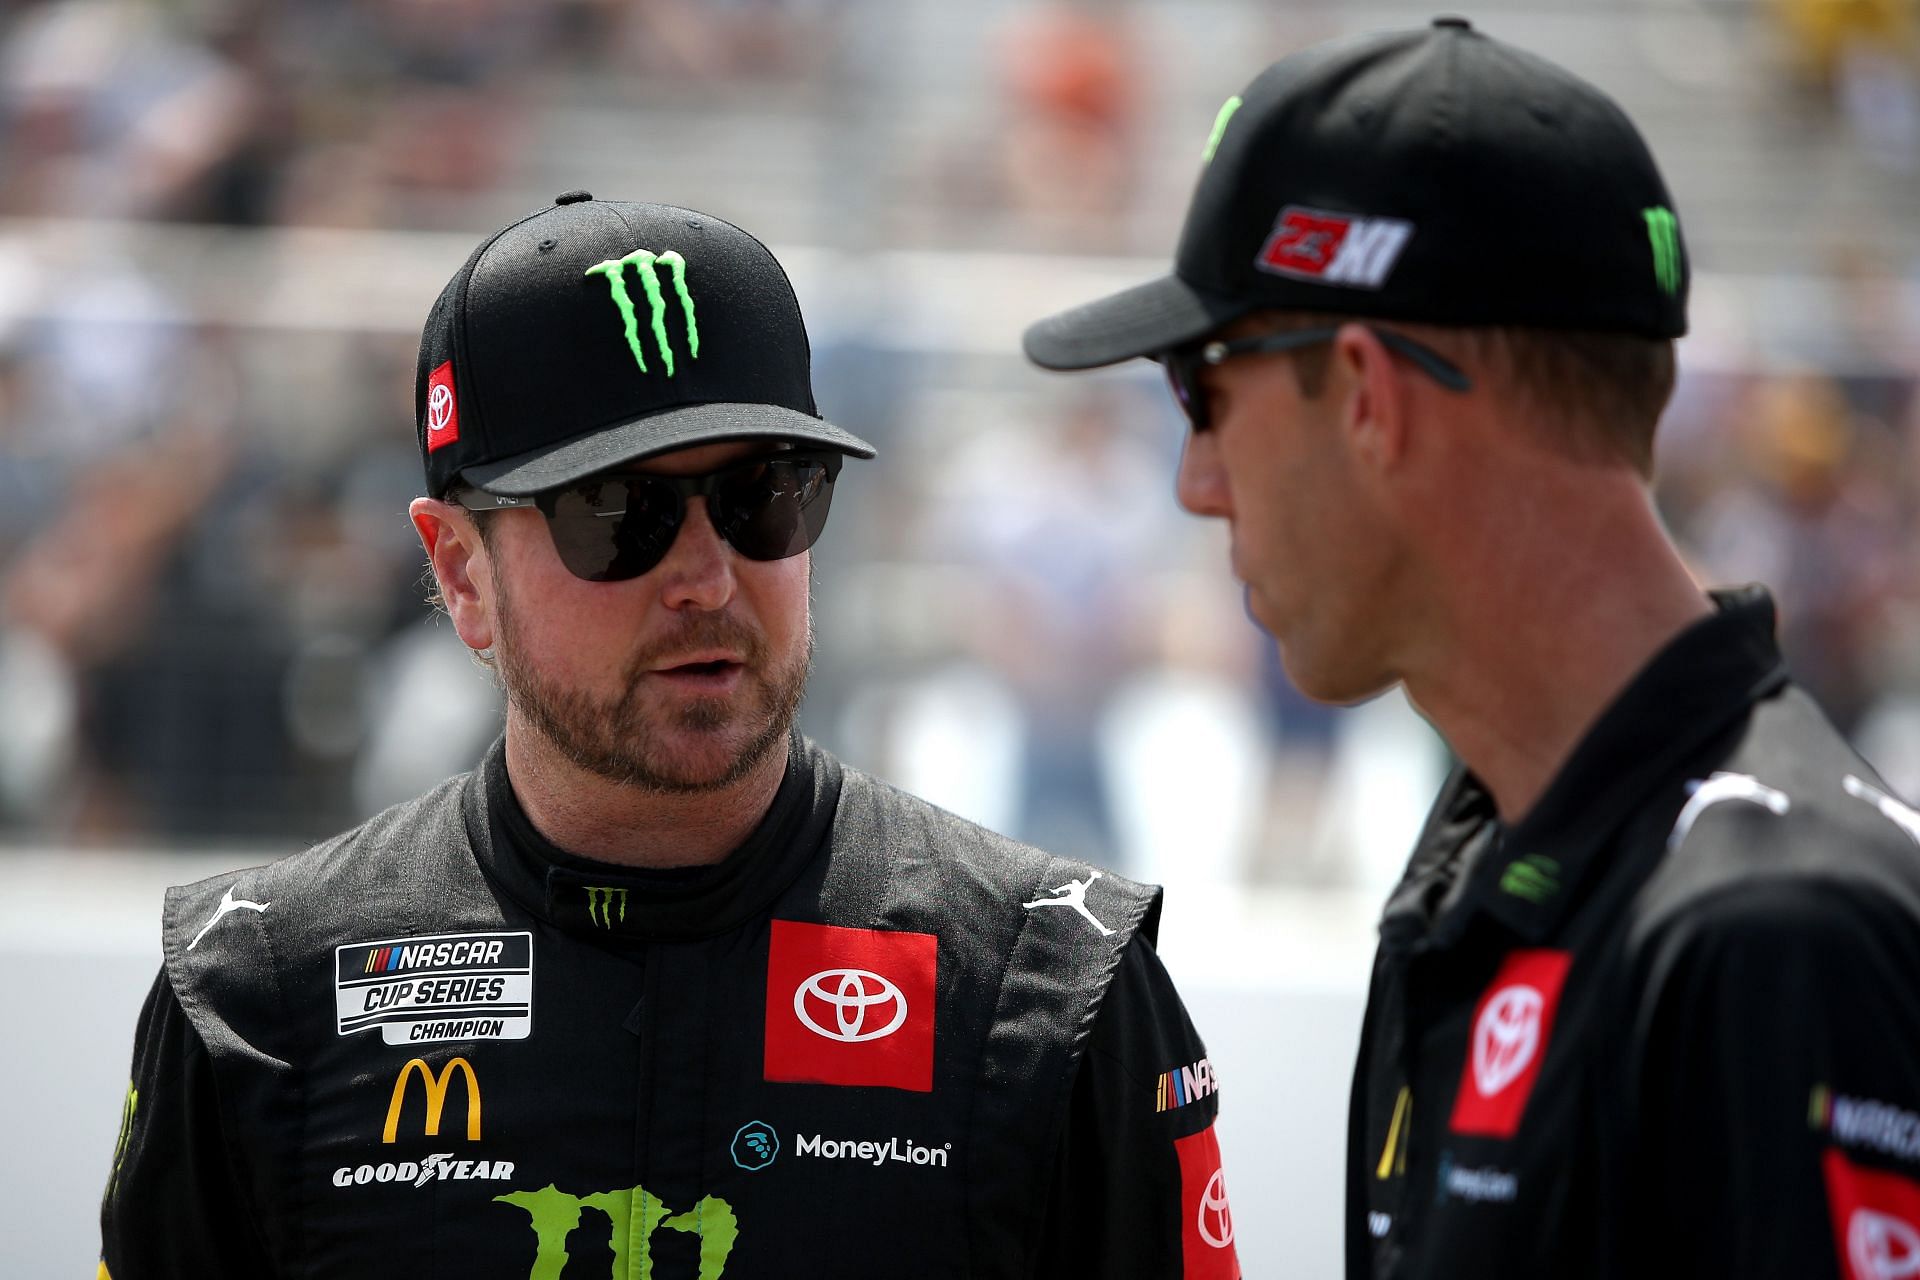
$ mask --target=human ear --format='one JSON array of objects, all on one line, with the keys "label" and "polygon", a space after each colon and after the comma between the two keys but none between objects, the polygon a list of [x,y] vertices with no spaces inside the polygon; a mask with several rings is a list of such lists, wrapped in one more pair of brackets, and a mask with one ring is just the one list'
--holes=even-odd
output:
[{"label": "human ear", "polygon": [[1335,381],[1343,390],[1341,429],[1356,459],[1369,469],[1379,473],[1391,470],[1402,462],[1408,447],[1409,418],[1402,372],[1374,331],[1358,323],[1343,324],[1335,338],[1333,361],[1338,374]]},{"label": "human ear", "polygon": [[420,538],[438,584],[440,599],[464,645],[475,651],[491,649],[494,642],[493,583],[487,549],[470,514],[453,504],[422,497],[410,503],[409,516]]}]

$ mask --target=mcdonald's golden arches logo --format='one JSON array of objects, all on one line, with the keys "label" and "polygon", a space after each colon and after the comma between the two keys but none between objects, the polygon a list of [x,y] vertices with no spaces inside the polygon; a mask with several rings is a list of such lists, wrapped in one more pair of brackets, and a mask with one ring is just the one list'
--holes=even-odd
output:
[{"label": "mcdonald's golden arches logo", "polygon": [[403,1066],[394,1086],[384,1128],[382,1142],[395,1143],[401,1112],[410,1082],[417,1071],[425,1093],[426,1109],[424,1135],[438,1137],[449,1088],[456,1068],[464,1074],[467,1102],[466,1139],[477,1142],[481,1137],[482,1113],[481,1091],[473,1068],[465,1057],[453,1057],[437,1073],[422,1058],[413,1058]]}]

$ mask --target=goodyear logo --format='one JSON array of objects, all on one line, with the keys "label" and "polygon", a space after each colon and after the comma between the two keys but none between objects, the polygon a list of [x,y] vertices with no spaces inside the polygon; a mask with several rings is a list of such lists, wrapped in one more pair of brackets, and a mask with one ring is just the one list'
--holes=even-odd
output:
[{"label": "goodyear logo", "polygon": [[530,932],[495,932],[427,936],[349,944],[336,948],[336,1007],[338,1035],[346,1036],[379,1027],[384,1043],[397,1045],[471,1039],[522,1039],[530,1036],[532,1019],[532,944]]}]

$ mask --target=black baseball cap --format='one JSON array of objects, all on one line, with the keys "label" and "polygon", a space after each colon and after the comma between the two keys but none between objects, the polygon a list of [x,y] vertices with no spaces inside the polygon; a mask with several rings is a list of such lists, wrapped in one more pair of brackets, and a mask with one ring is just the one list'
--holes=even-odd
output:
[{"label": "black baseball cap", "polygon": [[1027,357],[1047,369],[1087,369],[1186,345],[1252,310],[1280,308],[1459,326],[1506,325],[1675,337],[1684,333],[1689,266],[1670,196],[1646,144],[1624,112],[1600,90],[1544,59],[1477,32],[1464,18],[1442,17],[1428,28],[1339,39],[1301,51],[1270,66],[1219,112],[1170,275],[1040,321],[1024,333]]},{"label": "black baseball cap", "polygon": [[457,482],[503,496],[526,496],[658,453],[733,439],[772,437],[870,459],[873,446],[819,417],[810,383],[810,346],[799,306],[784,270],[766,247],[742,229],[709,215],[667,205],[596,200],[586,191],[573,191],[483,240],[442,291],[423,330],[416,375],[416,429],[430,495],[441,498]]}]

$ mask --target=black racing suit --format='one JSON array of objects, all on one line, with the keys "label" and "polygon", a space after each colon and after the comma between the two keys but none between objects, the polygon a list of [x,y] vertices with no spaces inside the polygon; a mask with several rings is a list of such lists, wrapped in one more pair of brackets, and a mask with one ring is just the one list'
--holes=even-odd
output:
[{"label": "black racing suit", "polygon": [[572,857],[543,841],[518,808],[498,744],[481,768],[313,850],[168,893],[164,963],[139,1027],[126,1119],[103,1208],[104,1266],[114,1280],[330,1277],[712,1280],[788,1276],[1238,1276],[1212,1124],[1218,1107],[1206,1053],[1152,947],[1159,893],[1004,840],[849,769],[796,735],[790,768],[766,819],[743,846],[715,868],[646,874]]},{"label": "black racing suit", "polygon": [[1920,817],[1895,798],[1787,677],[1774,641],[1772,601],[1756,588],[1719,597],[1720,612],[1682,633],[1630,684],[1585,736],[1532,811],[1507,829],[1482,784],[1464,770],[1452,778],[1384,915],[1349,1120],[1347,1254],[1349,1278],[1760,1277],[1875,1280],[1920,1273]]}]

